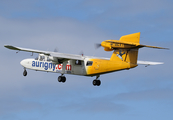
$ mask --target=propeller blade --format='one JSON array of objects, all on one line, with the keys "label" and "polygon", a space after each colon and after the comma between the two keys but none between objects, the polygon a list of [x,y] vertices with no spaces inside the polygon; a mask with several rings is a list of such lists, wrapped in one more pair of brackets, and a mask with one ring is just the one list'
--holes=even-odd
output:
[{"label": "propeller blade", "polygon": [[101,47],[101,44],[97,43],[95,45],[95,49],[97,49]]},{"label": "propeller blade", "polygon": [[54,50],[54,52],[58,52],[58,48],[56,47]]}]

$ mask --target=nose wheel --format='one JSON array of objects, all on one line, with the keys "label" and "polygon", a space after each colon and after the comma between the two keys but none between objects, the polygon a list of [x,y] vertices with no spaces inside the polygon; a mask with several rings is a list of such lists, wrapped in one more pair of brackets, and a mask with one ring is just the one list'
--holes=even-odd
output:
[{"label": "nose wheel", "polygon": [[27,72],[26,69],[24,69],[23,76],[27,76]]},{"label": "nose wheel", "polygon": [[62,83],[66,82],[66,77],[64,76],[59,76],[58,78],[58,82],[64,82]]}]

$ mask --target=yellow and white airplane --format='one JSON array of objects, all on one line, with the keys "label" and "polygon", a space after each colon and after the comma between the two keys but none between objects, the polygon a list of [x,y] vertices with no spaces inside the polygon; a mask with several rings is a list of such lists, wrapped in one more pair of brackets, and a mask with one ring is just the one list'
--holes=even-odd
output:
[{"label": "yellow and white airplane", "polygon": [[35,53],[39,53],[39,54],[38,58],[34,59],[25,59],[20,62],[20,63],[24,68],[23,76],[24,75],[26,77],[27,73],[26,69],[30,69],[38,71],[52,72],[61,74],[62,75],[58,77],[58,81],[64,83],[66,80],[66,76],[65,78],[64,74],[70,74],[86,76],[96,76],[96,80],[93,80],[93,85],[96,86],[100,86],[101,82],[99,79],[100,75],[112,72],[123,70],[128,70],[130,69],[138,66],[138,64],[151,65],[164,64],[160,62],[159,62],[137,61],[139,48],[146,47],[161,49],[168,49],[166,48],[158,47],[154,46],[142,45],[139,43],[140,39],[140,33],[141,32],[127,35],[121,37],[120,40],[106,40],[102,42],[102,43],[97,46],[103,46],[105,51],[113,51],[111,58],[99,58],[80,55],[76,55],[60,53],[57,52],[43,51],[18,47],[13,46],[9,45],[4,45],[4,48],[5,47],[12,50],[23,51]]}]

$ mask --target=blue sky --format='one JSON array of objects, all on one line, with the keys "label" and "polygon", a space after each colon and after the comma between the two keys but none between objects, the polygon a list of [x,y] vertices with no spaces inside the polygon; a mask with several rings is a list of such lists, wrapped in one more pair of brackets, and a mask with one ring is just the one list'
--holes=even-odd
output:
[{"label": "blue sky", "polygon": [[[160,120],[164,119],[169,120],[173,119],[172,110],[173,112],[173,80],[172,73],[173,69],[172,60],[172,51],[173,15],[172,0],[74,0],[72,1],[68,0],[64,1],[58,0],[34,0],[24,1],[20,0],[10,1],[0,0],[0,46],[1,58],[0,60],[2,68],[0,72],[0,119],[5,120],[39,120],[62,119],[67,120],[71,119],[80,120],[93,120],[98,119],[103,120],[107,119],[114,120],[151,120],[155,119]],[[94,87],[92,84],[94,77],[87,77],[70,75],[66,75],[67,79],[65,85],[56,81],[59,74],[51,73],[39,72],[28,70],[28,76],[23,78],[23,68],[19,64],[22,59],[28,58],[32,58],[31,53],[20,52],[17,54],[13,51],[7,49],[2,46],[8,44],[29,48],[52,51],[57,47],[60,52],[64,53],[79,54],[83,51],[85,55],[103,57],[110,57],[113,52],[106,52],[101,48],[97,50],[94,49],[94,44],[99,43],[107,39],[119,39],[122,35],[131,34],[129,33],[141,32],[141,38],[140,40],[142,44],[161,46],[170,48],[170,50],[161,50],[146,48],[139,49],[139,60],[143,60],[164,62],[164,65],[152,66],[148,67],[142,66],[126,71],[115,72],[101,76],[102,85],[99,87]],[[33,57],[38,56],[35,53]]]}]

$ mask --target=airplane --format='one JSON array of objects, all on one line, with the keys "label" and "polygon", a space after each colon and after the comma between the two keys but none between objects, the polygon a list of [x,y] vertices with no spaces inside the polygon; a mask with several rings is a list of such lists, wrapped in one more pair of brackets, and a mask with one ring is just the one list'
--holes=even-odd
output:
[{"label": "airplane", "polygon": [[137,60],[138,56],[138,52],[139,48],[147,47],[151,48],[164,49],[169,49],[167,48],[158,47],[154,46],[142,45],[138,42],[140,42],[140,32],[136,33],[122,36],[119,40],[106,40],[97,45],[97,47],[103,47],[105,51],[113,51],[111,58],[106,58],[92,57],[81,55],[77,55],[61,53],[57,52],[45,51],[30,49],[24,48],[8,45],[4,45],[4,48],[5,47],[12,50],[23,51],[34,53],[38,53],[39,54],[37,58],[25,59],[20,62],[20,63],[24,68],[23,76],[27,76],[27,72],[26,69],[29,69],[37,71],[41,71],[58,73],[62,74],[58,77],[58,81],[63,83],[66,82],[66,78],[63,74],[71,74],[76,75],[96,77],[93,81],[92,84],[95,86],[100,86],[101,82],[99,78],[101,74],[102,75],[107,73],[114,72],[122,70],[128,70],[132,68],[134,68],[141,64],[148,66],[150,65],[154,65],[163,64],[162,62],[158,62],[140,61]]}]

